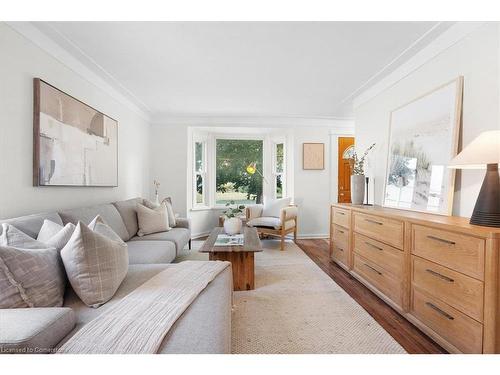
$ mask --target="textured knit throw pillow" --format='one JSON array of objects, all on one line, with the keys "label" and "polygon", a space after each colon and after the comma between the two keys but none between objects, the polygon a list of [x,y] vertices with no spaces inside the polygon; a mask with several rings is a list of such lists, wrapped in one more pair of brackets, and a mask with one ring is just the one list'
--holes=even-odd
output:
[{"label": "textured knit throw pillow", "polygon": [[75,229],[75,225],[71,223],[66,224],[64,227],[62,225],[53,222],[49,220],[44,220],[44,222],[37,237],[37,241],[43,242],[50,247],[53,247],[60,250],[64,247],[71,237]]},{"label": "textured knit throw pillow", "polygon": [[167,209],[165,204],[159,205],[161,206],[155,208],[151,208],[141,204],[137,205],[138,224],[139,228],[138,232],[138,236],[142,236],[154,233],[167,231],[171,229],[169,226],[168,215]]},{"label": "textured knit throw pillow", "polygon": [[102,234],[95,232],[83,223],[79,222],[70,240],[62,250],[61,255],[68,278],[75,292],[85,304],[97,308],[111,299],[127,274],[128,266],[128,253],[127,246],[123,241],[119,242],[111,239]]}]

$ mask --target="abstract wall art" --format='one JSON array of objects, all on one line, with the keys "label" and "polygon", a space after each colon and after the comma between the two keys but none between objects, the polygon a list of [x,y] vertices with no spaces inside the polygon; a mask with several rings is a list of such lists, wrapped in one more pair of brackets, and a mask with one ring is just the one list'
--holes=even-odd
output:
[{"label": "abstract wall art", "polygon": [[461,117],[463,78],[460,77],[430,92],[391,112],[389,147],[385,188],[383,201],[385,206],[403,209],[447,215],[451,214],[453,199],[455,172],[447,167],[451,159],[457,154]]},{"label": "abstract wall art", "polygon": [[116,187],[118,183],[118,122],[40,79],[34,78],[34,153],[33,178],[34,186],[77,186]]}]

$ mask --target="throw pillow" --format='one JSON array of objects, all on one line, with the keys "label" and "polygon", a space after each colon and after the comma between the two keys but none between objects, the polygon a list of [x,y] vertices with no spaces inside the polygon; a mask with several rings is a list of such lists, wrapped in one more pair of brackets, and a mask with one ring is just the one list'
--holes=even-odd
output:
[{"label": "throw pillow", "polygon": [[86,305],[96,308],[110,300],[116,292],[126,275],[128,268],[128,251],[125,243],[112,240],[105,236],[93,231],[83,223],[79,222],[70,240],[62,250],[61,255],[68,278],[75,292]]},{"label": "throw pillow", "polygon": [[266,201],[266,202],[263,209],[262,216],[267,217],[276,217],[280,218],[281,212],[282,209],[287,207],[289,206],[291,202],[291,198],[283,198],[281,199],[272,200]]},{"label": "throw pillow", "polygon": [[176,219],[172,204],[170,199],[165,199],[164,201],[165,207],[166,205],[167,210],[169,225],[172,228],[176,226]]},{"label": "throw pillow", "polygon": [[75,225],[71,223],[66,224],[64,227],[62,225],[53,222],[49,220],[44,220],[44,222],[37,237],[37,241],[44,243],[50,247],[53,247],[60,250],[65,246],[71,237],[75,229]]},{"label": "throw pillow", "polygon": [[12,225],[3,222],[2,227],[2,233],[0,236],[0,246],[12,247],[16,248],[25,249],[43,249],[49,247],[41,242],[36,240],[23,232]]},{"label": "throw pillow", "polygon": [[137,235],[142,236],[154,233],[167,231],[171,229],[169,225],[167,209],[165,204],[163,204],[158,207],[153,209],[139,203],[137,207],[138,223],[139,229]]},{"label": "throw pillow", "polygon": [[100,234],[114,241],[116,241],[120,243],[125,244],[125,243],[121,238],[105,221],[100,215],[97,215],[91,222],[88,226],[89,228],[95,232]]},{"label": "throw pillow", "polygon": [[61,263],[58,250],[54,248],[22,249],[6,246],[0,246],[0,308],[51,307],[55,307],[62,306],[65,286],[65,276]]}]

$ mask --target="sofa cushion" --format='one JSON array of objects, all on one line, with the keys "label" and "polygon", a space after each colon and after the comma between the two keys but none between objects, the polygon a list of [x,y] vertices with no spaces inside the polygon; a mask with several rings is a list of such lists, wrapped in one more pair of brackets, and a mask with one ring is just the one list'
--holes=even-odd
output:
[{"label": "sofa cushion", "polygon": [[[232,273],[231,268],[227,268],[217,276],[193,302],[172,327],[160,348],[160,353],[230,353],[231,335],[231,308],[232,286]],[[84,305],[70,289],[65,297],[65,305],[73,309],[77,318],[77,325],[74,331],[63,340],[62,344],[86,323],[97,317],[143,283],[168,267],[175,267],[175,264],[138,264],[130,265],[128,274],[113,298],[106,304],[97,309],[92,309]]]},{"label": "sofa cushion", "polygon": [[80,221],[87,225],[99,214],[104,220],[120,237],[124,241],[128,240],[129,236],[127,229],[119,212],[113,204],[103,204],[94,206],[74,209],[70,210],[66,210],[59,213],[64,224],[66,224],[70,222],[76,225]]},{"label": "sofa cushion", "polygon": [[62,305],[65,286],[65,278],[58,250],[54,248],[22,249],[0,246],[0,309],[12,308],[35,307],[54,307]]},{"label": "sofa cushion", "polygon": [[61,251],[61,255],[68,278],[74,290],[85,304],[92,307],[98,307],[111,299],[125,277],[128,269],[128,258],[127,245],[110,239],[104,235],[94,232],[85,225],[79,222],[69,242]]},{"label": "sofa cushion", "polygon": [[3,353],[34,353],[50,353],[56,346],[75,326],[75,316],[73,312],[70,308],[57,307],[55,308],[34,308],[8,309],[0,310],[0,321],[2,325],[0,332],[0,351]]},{"label": "sofa cushion", "polygon": [[150,241],[146,240],[144,241],[129,241],[128,244],[129,264],[167,264],[172,262],[176,256],[176,247],[174,243],[169,241]]},{"label": "sofa cushion", "polygon": [[53,247],[60,250],[65,246],[71,237],[75,229],[75,225],[71,223],[66,224],[64,227],[62,225],[53,222],[49,220],[44,220],[44,223],[37,237],[37,241],[43,242],[50,247]]},{"label": "sofa cushion", "polygon": [[[279,218],[273,217],[259,217],[249,220],[247,223],[248,226],[254,227],[258,227],[276,229],[280,229],[281,227],[281,221]],[[293,227],[295,222],[291,221],[286,221],[285,228],[285,229],[289,229]]]},{"label": "sofa cushion", "polygon": [[[36,238],[42,226],[45,219],[49,220],[62,225],[63,223],[58,213],[43,213],[41,214],[37,214],[19,217],[0,221],[0,223],[7,223],[12,225],[31,237]],[[1,228],[0,231],[1,234]]]},{"label": "sofa cushion", "polygon": [[118,234],[117,235],[110,226],[104,221],[100,215],[97,215],[91,222],[88,226],[91,230],[104,236],[111,240],[118,242],[122,244],[126,243],[120,238]]},{"label": "sofa cushion", "polygon": [[176,249],[177,254],[180,254],[181,251],[189,241],[190,237],[190,233],[189,229],[175,227],[177,228],[173,228],[167,232],[162,232],[146,235],[141,237],[137,236],[132,238],[129,242],[134,241],[141,241],[145,240],[149,241],[153,240],[158,241],[170,241],[175,243]]},{"label": "sofa cushion", "polygon": [[134,198],[129,200],[113,202],[113,204],[116,208],[120,214],[123,220],[128,232],[129,236],[126,241],[137,234],[138,230],[137,205],[143,203],[143,198]]}]

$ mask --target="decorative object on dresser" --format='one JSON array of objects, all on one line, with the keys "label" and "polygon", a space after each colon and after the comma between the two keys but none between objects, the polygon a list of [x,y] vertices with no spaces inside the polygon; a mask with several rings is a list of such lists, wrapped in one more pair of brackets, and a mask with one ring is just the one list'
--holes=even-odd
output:
[{"label": "decorative object on dresser", "polygon": [[257,229],[245,226],[243,229],[243,246],[239,245],[226,246],[228,245],[219,246],[215,245],[219,235],[223,232],[223,228],[217,227],[213,229],[209,236],[198,252],[209,254],[209,260],[229,261],[232,265],[233,279],[233,286],[235,291],[252,290],[255,288],[254,265],[254,253],[263,251],[262,245],[259,238]]},{"label": "decorative object on dresser", "polygon": [[324,170],[324,143],[303,143],[303,170]]},{"label": "decorative object on dresser", "polygon": [[453,199],[455,172],[446,167],[458,151],[459,130],[461,121],[461,113],[463,78],[460,77],[430,92],[391,112],[390,127],[390,135],[383,206],[446,215],[451,215]]},{"label": "decorative object on dresser", "polygon": [[446,350],[456,353],[500,353],[500,293],[499,289],[500,267],[500,229],[470,225],[465,218],[442,216],[373,206],[369,207],[335,203],[331,208],[330,255],[335,262],[356,278],[407,319],[427,334]]},{"label": "decorative object on dresser", "polygon": [[500,228],[500,177],[498,169],[500,161],[500,130],[495,130],[482,133],[461,151],[450,163],[450,168],[457,168],[461,169],[474,168],[483,168],[486,166],[487,170],[470,221],[471,224],[495,227]]},{"label": "decorative object on dresser", "polygon": [[34,78],[34,83],[33,176],[33,186],[87,186],[114,187],[118,186],[118,122],[38,78]]},{"label": "decorative object on dresser", "polygon": [[159,181],[155,180],[154,179],[153,185],[154,183],[155,191],[155,199],[154,203],[157,205],[160,205],[159,194],[159,189],[160,185],[161,185]]},{"label": "decorative object on dresser", "polygon": [[352,154],[352,158],[350,159],[351,171],[351,204],[363,204],[363,202],[365,191],[365,177],[364,172],[365,160],[368,154],[373,148],[376,144],[374,143],[368,147],[360,158],[359,158],[355,150]]}]

